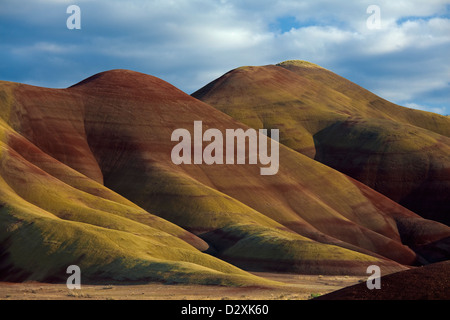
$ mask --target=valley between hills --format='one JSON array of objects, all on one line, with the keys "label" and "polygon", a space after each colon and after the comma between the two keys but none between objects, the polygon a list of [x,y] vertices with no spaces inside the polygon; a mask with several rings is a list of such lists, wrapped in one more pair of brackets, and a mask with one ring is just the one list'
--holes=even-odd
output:
[{"label": "valley between hills", "polygon": [[[232,70],[191,95],[185,93],[161,79],[131,70],[112,70],[100,73],[64,89],[52,89],[4,81],[0,85],[0,298],[19,298],[14,292],[65,287],[67,266],[78,265],[82,271],[82,284],[91,287],[90,297],[107,298],[92,293],[110,285],[116,290],[124,283],[134,292],[137,285],[147,284],[161,291],[177,288],[220,288],[214,297],[253,298],[249,288],[273,288],[275,300],[285,294],[294,299],[304,299],[315,293],[327,293],[367,279],[367,266],[379,265],[383,276],[406,279],[410,274],[419,288],[439,288],[431,298],[448,298],[448,282],[440,277],[418,277],[413,271],[448,276],[450,252],[450,117],[398,106],[321,67],[305,61],[287,61],[276,65],[243,67]],[[181,127],[193,134],[195,121],[201,121],[205,129],[279,130],[279,167],[276,175],[260,175],[260,164],[175,164],[170,160],[175,143],[170,136]],[[400,282],[393,281],[392,290],[399,290]],[[306,286],[316,281],[318,288],[301,287]],[[121,299],[130,293],[124,292],[114,297]],[[57,298],[50,293],[40,297]],[[190,298],[187,293],[176,298]],[[145,298],[157,297],[151,292]]]}]

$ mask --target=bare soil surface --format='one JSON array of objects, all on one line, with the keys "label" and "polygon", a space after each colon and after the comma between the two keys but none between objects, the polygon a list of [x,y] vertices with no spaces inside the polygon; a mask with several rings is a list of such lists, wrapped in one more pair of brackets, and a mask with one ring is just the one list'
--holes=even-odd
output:
[{"label": "bare soil surface", "polygon": [[156,283],[137,285],[82,285],[81,290],[68,290],[65,284],[53,284],[32,282],[20,283],[12,283],[0,282],[0,300],[306,300],[344,288],[366,280],[365,278],[353,276],[334,276],[279,274],[271,273],[255,273],[256,275],[284,283],[284,286],[276,287],[231,287],[188,285],[167,285]]}]

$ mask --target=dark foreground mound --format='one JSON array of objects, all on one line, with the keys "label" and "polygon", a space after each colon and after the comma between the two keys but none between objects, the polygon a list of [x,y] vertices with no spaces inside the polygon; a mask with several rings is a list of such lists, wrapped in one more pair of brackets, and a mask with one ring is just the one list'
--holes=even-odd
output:
[{"label": "dark foreground mound", "polygon": [[450,260],[445,262],[437,263],[422,267],[417,268],[388,275],[381,278],[381,290],[369,290],[365,282],[360,284],[345,288],[317,298],[317,300],[450,300]]}]

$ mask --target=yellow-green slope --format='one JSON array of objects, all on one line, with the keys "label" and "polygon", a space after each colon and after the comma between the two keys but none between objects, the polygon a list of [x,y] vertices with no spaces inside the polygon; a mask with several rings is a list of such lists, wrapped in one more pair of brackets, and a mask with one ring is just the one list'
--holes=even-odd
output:
[{"label": "yellow-green slope", "polygon": [[[227,263],[198,250],[205,250],[221,258],[252,270],[259,266],[273,271],[277,261],[285,261],[283,272],[342,273],[341,265],[346,265],[349,273],[365,274],[367,266],[374,263],[384,265],[387,272],[404,269],[399,264],[384,258],[376,248],[380,240],[396,245],[398,237],[384,221],[378,231],[390,234],[394,239],[367,229],[370,234],[367,244],[374,243],[374,251],[356,246],[323,233],[300,217],[300,204],[293,210],[283,205],[277,213],[275,209],[282,199],[274,190],[290,173],[286,168],[280,178],[263,181],[256,167],[178,167],[170,163],[171,140],[170,135],[174,128],[187,127],[196,119],[204,120],[208,125],[226,128],[242,126],[225,115],[192,98],[159,79],[127,71],[107,72],[105,82],[88,81],[69,89],[55,90],[8,83],[3,83],[0,90],[7,99],[2,100],[2,187],[2,251],[6,257],[1,270],[3,279],[27,279],[40,280],[63,279],[64,265],[79,264],[88,279],[122,279],[241,285],[267,283]],[[342,215],[346,209],[338,213],[313,195],[298,190],[292,195],[312,204],[304,211],[311,216],[314,207],[321,208],[323,214],[336,216],[337,221],[346,219]],[[274,202],[260,212],[254,208],[263,198],[251,185],[263,185],[264,195],[274,192]],[[285,227],[288,220],[306,226],[306,230],[315,240]],[[238,261],[245,251],[257,251],[262,255],[250,264]],[[415,259],[415,253],[399,244],[400,252],[397,256],[409,262]],[[356,204],[365,199],[350,182],[349,187],[357,193]],[[348,221],[349,230],[361,229],[358,223]],[[21,241],[28,233],[35,247]],[[311,252],[324,258],[310,263]],[[248,190],[235,197],[229,195],[240,188]],[[204,238],[209,244],[190,233],[186,229]],[[296,162],[285,164],[295,170]],[[306,170],[315,166],[309,161]],[[41,263],[38,258],[41,254],[44,258]],[[152,216],[148,211],[165,219]]]},{"label": "yellow-green slope", "polygon": [[450,159],[449,148],[450,118],[433,113],[405,108],[391,103],[328,70],[304,61],[287,61],[280,64],[260,67],[242,67],[229,72],[192,95],[253,128],[276,128],[280,130],[280,142],[288,147],[349,175],[426,218],[434,219],[449,224],[448,205],[450,201]]},{"label": "yellow-green slope", "polygon": [[[12,281],[34,280],[41,281],[62,281],[67,278],[66,270],[68,266],[75,264],[81,267],[83,281],[159,281],[177,283],[215,284],[232,285],[268,285],[272,283],[249,274],[233,266],[200,251],[192,245],[208,248],[204,242],[173,224],[146,212],[135,205],[129,205],[99,197],[73,187],[50,175],[25,159],[15,150],[6,144],[5,140],[0,142],[0,245],[1,251],[0,274],[1,280]],[[53,169],[62,172],[69,172],[79,180],[88,178],[73,173],[71,169],[53,159]],[[1,121],[1,139],[12,135],[18,137]],[[122,198],[99,184],[95,188],[112,198]],[[28,148],[38,153],[35,147],[28,142]],[[86,181],[84,185],[97,183]]]}]

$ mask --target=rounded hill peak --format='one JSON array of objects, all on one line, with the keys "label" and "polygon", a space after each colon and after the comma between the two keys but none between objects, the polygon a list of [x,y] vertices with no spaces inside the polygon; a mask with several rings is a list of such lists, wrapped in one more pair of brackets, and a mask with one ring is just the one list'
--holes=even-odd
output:
[{"label": "rounded hill peak", "polygon": [[186,99],[186,97],[192,98],[179,89],[167,82],[157,77],[143,73],[124,69],[115,69],[98,73],[68,88],[68,89],[97,95],[120,96],[149,99],[158,97],[162,99],[170,98]]},{"label": "rounded hill peak", "polygon": [[[115,69],[111,70],[98,73],[87,78],[72,86],[71,88],[80,86],[93,85],[99,84],[105,82],[110,83],[114,83],[122,85],[126,85],[128,83],[135,83],[144,80],[149,80],[155,77],[142,73],[130,70],[124,69]],[[164,81],[159,79],[162,83]]]},{"label": "rounded hill peak", "polygon": [[301,60],[288,60],[277,64],[277,66],[285,67],[288,66],[293,66],[311,68],[319,68],[323,69],[322,67],[318,65],[307,61]]}]

